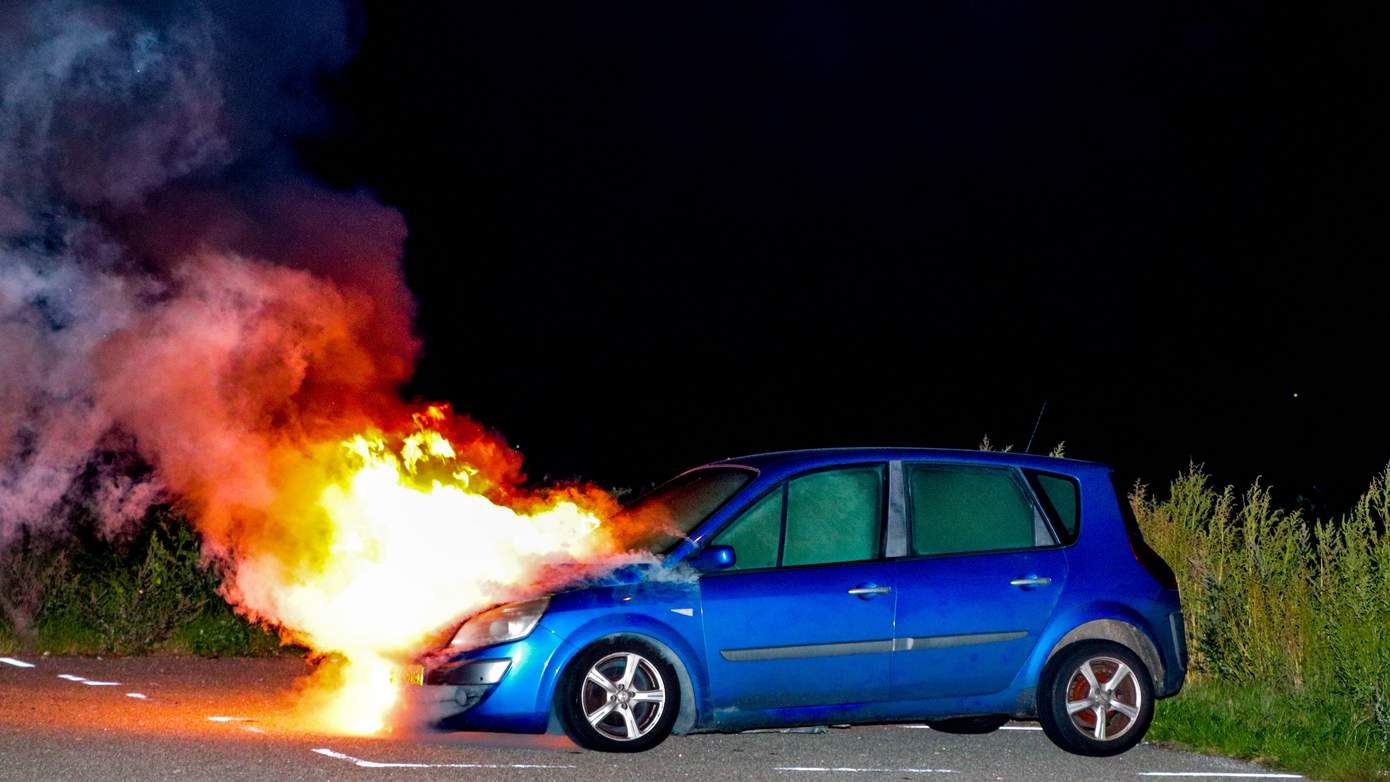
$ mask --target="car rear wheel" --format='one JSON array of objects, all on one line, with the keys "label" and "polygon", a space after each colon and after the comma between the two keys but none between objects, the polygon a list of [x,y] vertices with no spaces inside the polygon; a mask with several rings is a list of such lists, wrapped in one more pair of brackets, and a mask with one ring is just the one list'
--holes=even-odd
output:
[{"label": "car rear wheel", "polygon": [[567,734],[580,746],[598,751],[635,752],[647,750],[661,743],[670,733],[680,706],[680,689],[674,668],[650,645],[639,640],[625,638],[602,642],[586,648],[567,667],[557,692],[557,710]]},{"label": "car rear wheel", "polygon": [[1084,641],[1063,649],[1045,666],[1039,688],[1039,719],[1046,734],[1057,746],[1072,753],[1090,756],[1109,756],[1124,752],[1140,742],[1152,721],[1154,696],[1151,675],[1139,657],[1121,645],[1106,641]]},{"label": "car rear wheel", "polygon": [[1010,716],[1002,714],[953,718],[942,720],[927,720],[927,725],[934,730],[947,733],[973,735],[990,733],[998,729],[1008,722]]}]

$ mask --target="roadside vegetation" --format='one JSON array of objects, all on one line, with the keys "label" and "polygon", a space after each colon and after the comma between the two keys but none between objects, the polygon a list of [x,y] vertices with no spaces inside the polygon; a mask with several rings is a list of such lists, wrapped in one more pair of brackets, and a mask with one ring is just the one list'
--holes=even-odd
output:
[{"label": "roadside vegetation", "polygon": [[1171,483],[1165,497],[1155,496],[1139,485],[1130,497],[1146,539],[1174,569],[1180,582],[1192,668],[1183,694],[1160,704],[1150,738],[1250,759],[1330,780],[1390,779],[1390,533],[1390,468],[1375,478],[1355,507],[1341,518],[1319,520],[1275,507],[1268,487],[1257,484],[1240,493],[1232,487],[1217,488],[1201,468],[1193,466]]},{"label": "roadside vegetation", "polygon": [[264,655],[279,649],[278,636],[239,617],[218,594],[219,572],[202,561],[197,537],[186,522],[168,511],[156,511],[137,536],[110,542],[95,534],[94,526],[77,519],[73,538],[54,540],[22,536],[0,553],[0,653],[29,652],[82,655],[164,653],[221,656]]}]

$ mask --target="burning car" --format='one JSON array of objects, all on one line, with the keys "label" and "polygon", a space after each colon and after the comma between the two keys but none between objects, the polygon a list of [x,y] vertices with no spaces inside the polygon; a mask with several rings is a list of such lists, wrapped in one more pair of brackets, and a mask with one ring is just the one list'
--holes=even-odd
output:
[{"label": "burning car", "polygon": [[584,748],[620,752],[648,750],[671,734],[830,724],[918,722],[956,733],[987,733],[1014,719],[1037,720],[1058,747],[1084,755],[1115,755],[1139,743],[1150,724],[1156,699],[1175,695],[1183,685],[1187,665],[1182,616],[1173,572],[1145,543],[1108,466],[1021,454],[917,449],[840,449],[763,454],[718,462],[687,471],[640,500],[628,513],[663,513],[671,536],[649,541],[661,564],[625,567],[602,582],[492,608],[465,621],[447,646],[430,655],[409,696],[439,728],[539,733],[562,730]]}]

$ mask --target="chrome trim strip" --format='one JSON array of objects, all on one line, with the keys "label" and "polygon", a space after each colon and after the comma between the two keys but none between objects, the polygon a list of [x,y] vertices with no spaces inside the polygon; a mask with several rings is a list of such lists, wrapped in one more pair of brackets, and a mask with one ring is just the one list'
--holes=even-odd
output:
[{"label": "chrome trim strip", "polygon": [[894,643],[891,639],[869,641],[795,645],[776,647],[765,647],[721,650],[720,655],[725,661],[735,662],[776,660],[802,658],[843,656],[856,654],[885,653],[893,650]]},{"label": "chrome trim strip", "polygon": [[971,645],[1003,642],[1026,637],[1029,633],[1021,631],[1014,631],[952,635],[898,638],[894,642],[894,651],[907,651],[948,648]]}]

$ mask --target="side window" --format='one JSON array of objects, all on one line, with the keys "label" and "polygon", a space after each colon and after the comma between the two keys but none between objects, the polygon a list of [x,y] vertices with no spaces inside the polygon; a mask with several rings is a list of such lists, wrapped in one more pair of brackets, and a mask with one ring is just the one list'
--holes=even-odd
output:
[{"label": "side window", "polygon": [[782,562],[784,566],[849,562],[873,559],[879,556],[883,498],[883,467],[871,466],[822,471],[792,479],[788,484],[785,540]]},{"label": "side window", "polygon": [[1030,496],[1012,470],[948,465],[911,465],[908,469],[911,516],[911,551],[918,555],[933,555],[1009,549],[1020,549],[1054,544],[1053,536]]},{"label": "side window", "polygon": [[872,560],[880,556],[883,520],[884,470],[881,464],[820,471],[794,478],[778,487],[745,510],[711,541],[712,545],[726,545],[734,548],[736,557],[732,570],[737,570]]},{"label": "side window", "polygon": [[1066,541],[1070,542],[1076,539],[1079,520],[1080,503],[1078,487],[1074,480],[1063,476],[1029,471],[1030,476],[1039,490],[1039,496],[1043,499]]},{"label": "side window", "polygon": [[758,501],[750,508],[746,510],[718,535],[713,540],[711,544],[731,546],[735,551],[735,563],[730,570],[769,568],[777,565],[782,523],[783,489],[779,487]]}]

